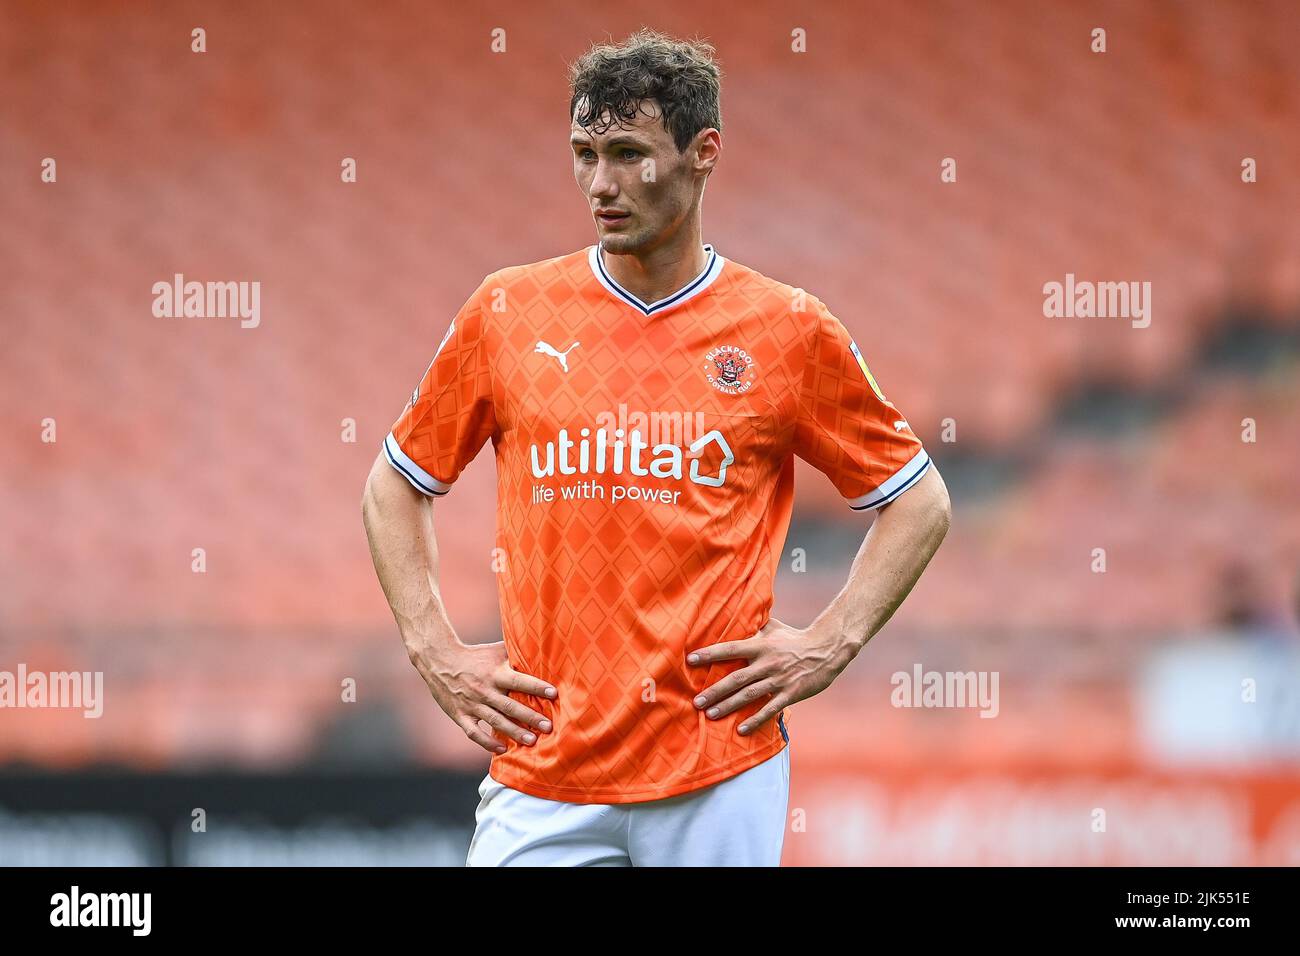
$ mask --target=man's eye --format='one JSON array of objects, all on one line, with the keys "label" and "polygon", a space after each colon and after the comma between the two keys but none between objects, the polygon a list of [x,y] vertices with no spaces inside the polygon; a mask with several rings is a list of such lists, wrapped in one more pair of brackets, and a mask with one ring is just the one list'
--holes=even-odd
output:
[{"label": "man's eye", "polygon": [[628,159],[633,159],[639,157],[640,155],[639,151],[631,148],[626,148],[621,151],[623,158]]}]

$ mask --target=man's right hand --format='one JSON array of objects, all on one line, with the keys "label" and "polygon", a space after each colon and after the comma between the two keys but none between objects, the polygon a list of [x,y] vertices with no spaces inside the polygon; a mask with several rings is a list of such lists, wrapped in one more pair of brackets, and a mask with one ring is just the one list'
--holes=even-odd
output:
[{"label": "man's right hand", "polygon": [[537,737],[528,727],[546,733],[552,730],[551,720],[506,695],[509,690],[551,700],[556,698],[557,690],[543,680],[514,670],[509,663],[504,642],[468,646],[456,640],[450,647],[426,648],[411,651],[409,655],[440,707],[466,734],[470,740],[494,754],[504,753],[507,748],[493,733],[499,732],[526,746],[535,744]]}]

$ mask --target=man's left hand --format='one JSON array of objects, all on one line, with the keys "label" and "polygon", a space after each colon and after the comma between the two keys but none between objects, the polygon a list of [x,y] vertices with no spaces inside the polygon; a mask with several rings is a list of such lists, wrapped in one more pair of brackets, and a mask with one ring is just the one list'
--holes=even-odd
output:
[{"label": "man's left hand", "polygon": [[814,626],[801,630],[772,618],[752,637],[736,641],[721,642],[689,652],[686,663],[693,666],[705,666],[721,660],[745,659],[748,663],[698,694],[693,703],[711,719],[719,719],[736,710],[765,697],[771,698],[758,712],[744,721],[737,730],[741,735],[749,735],[793,703],[812,697],[827,688],[856,655],[858,648],[843,634],[831,628]]}]

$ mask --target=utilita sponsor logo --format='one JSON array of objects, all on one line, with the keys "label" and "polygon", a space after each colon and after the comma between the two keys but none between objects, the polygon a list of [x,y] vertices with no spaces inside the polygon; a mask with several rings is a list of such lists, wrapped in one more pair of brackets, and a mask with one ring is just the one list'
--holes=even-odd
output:
[{"label": "utilita sponsor logo", "polygon": [[[650,445],[639,430],[633,429],[630,434],[619,428],[608,431],[604,428],[593,428],[582,427],[575,442],[567,429],[560,429],[556,440],[546,442],[544,447],[532,442],[530,449],[532,473],[535,478],[596,474],[631,475],[683,480],[685,457],[690,457],[689,480],[696,484],[719,487],[724,483],[727,469],[735,460],[734,453],[722,433],[716,429],[710,430],[688,445],[665,443]],[[715,474],[702,473],[700,460],[709,445],[716,445],[722,456]],[[643,463],[643,455],[648,450],[652,456],[647,464]]]}]

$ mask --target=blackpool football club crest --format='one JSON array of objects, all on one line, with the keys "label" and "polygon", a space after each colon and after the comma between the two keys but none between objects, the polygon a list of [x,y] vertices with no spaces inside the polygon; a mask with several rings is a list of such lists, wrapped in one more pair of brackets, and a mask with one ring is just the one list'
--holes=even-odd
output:
[{"label": "blackpool football club crest", "polygon": [[723,345],[715,348],[706,354],[704,364],[705,377],[714,388],[726,394],[738,394],[747,391],[756,381],[756,372],[754,360],[747,352],[736,346]]}]

